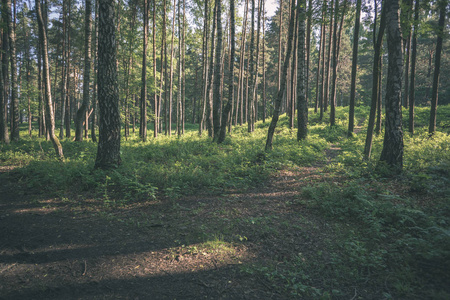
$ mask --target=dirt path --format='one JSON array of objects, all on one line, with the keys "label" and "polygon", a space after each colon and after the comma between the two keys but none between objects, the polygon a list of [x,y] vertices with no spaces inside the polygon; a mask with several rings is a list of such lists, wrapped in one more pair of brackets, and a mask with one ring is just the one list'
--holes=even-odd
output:
[{"label": "dirt path", "polygon": [[70,195],[58,198],[48,198],[35,192],[15,190],[14,179],[8,170],[0,170],[0,181],[0,299],[289,299],[289,295],[278,294],[264,279],[246,272],[251,266],[283,261],[296,253],[314,251],[319,247],[324,225],[318,220],[313,219],[297,202],[302,186],[324,179],[317,168],[305,168],[300,170],[281,172],[265,185],[243,193],[228,194],[222,197],[203,195],[172,200],[166,199],[121,207],[109,208],[103,202],[85,195]]}]

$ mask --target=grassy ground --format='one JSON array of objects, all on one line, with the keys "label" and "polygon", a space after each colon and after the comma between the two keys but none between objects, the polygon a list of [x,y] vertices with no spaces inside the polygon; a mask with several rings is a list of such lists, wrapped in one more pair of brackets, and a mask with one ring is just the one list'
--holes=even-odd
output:
[{"label": "grassy ground", "polygon": [[382,145],[382,136],[375,137],[372,158],[364,161],[362,154],[365,139],[367,108],[357,108],[357,133],[351,138],[346,138],[347,109],[339,108],[337,126],[332,129],[311,112],[308,141],[296,142],[296,132],[287,128],[287,119],[282,117],[276,132],[273,152],[263,152],[268,123],[257,122],[255,133],[248,134],[245,127],[236,127],[223,145],[212,144],[206,136],[199,137],[194,126],[188,126],[184,137],[161,137],[142,144],[134,134],[122,143],[122,166],[111,172],[92,170],[97,145],[91,142],[75,143],[68,139],[62,141],[66,159],[62,162],[56,159],[50,143],[42,139],[25,137],[11,145],[0,145],[1,212],[0,223],[7,233],[0,238],[0,277],[0,289],[5,298],[59,298],[71,295],[76,298],[145,298],[152,295],[157,299],[211,298],[238,299],[298,298],[305,299],[448,299],[450,295],[450,236],[449,232],[450,110],[449,106],[438,109],[438,132],[429,139],[426,128],[429,109],[417,107],[416,134],[412,137],[405,131],[404,173],[394,178],[378,161]]}]

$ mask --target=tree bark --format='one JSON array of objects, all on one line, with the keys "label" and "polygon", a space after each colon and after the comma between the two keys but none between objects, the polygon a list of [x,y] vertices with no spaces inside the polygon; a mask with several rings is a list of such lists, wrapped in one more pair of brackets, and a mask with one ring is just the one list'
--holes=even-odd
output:
[{"label": "tree bark", "polygon": [[430,117],[429,128],[429,135],[433,135],[436,129],[436,117],[438,101],[439,78],[440,74],[441,59],[441,55],[443,43],[444,28],[445,22],[446,9],[448,1],[446,0],[439,0],[438,4],[440,12],[437,35],[437,39],[435,55],[435,66],[434,70],[433,83],[431,105]]},{"label": "tree bark", "polygon": [[289,24],[288,35],[288,42],[286,54],[286,58],[284,62],[282,75],[281,80],[280,88],[279,88],[277,96],[273,115],[272,120],[269,126],[267,140],[266,139],[265,151],[268,151],[272,149],[273,137],[275,130],[279,117],[280,109],[283,98],[283,94],[286,86],[286,81],[290,56],[291,56],[295,20],[294,19],[295,14],[293,13],[295,9],[295,3],[296,2],[292,1],[291,6],[291,11],[292,11]]},{"label": "tree bark", "polygon": [[350,94],[349,113],[348,136],[351,137],[354,131],[354,119],[355,109],[356,87],[357,68],[359,36],[360,21],[360,17],[362,2],[361,0],[357,0],[356,6],[356,10],[355,23],[353,37],[353,47],[352,62],[351,85]]},{"label": "tree bark", "polygon": [[117,72],[116,57],[116,40],[114,8],[114,0],[99,0],[99,33],[98,56],[98,83],[99,121],[99,139],[97,155],[95,163],[95,168],[106,169],[117,167],[121,162],[120,155],[120,124],[119,101]]},{"label": "tree bark", "polygon": [[9,53],[11,77],[11,116],[11,141],[17,141],[20,139],[19,130],[19,103],[17,83],[17,71],[15,34],[14,25],[15,21],[13,18],[11,8],[11,0],[6,0],[6,22],[8,32],[9,48]]},{"label": "tree bark", "polygon": [[[376,16],[375,14],[374,31],[374,48],[373,71],[373,77],[372,92],[371,107],[369,116],[369,120],[366,138],[364,152],[364,156],[367,160],[371,155],[373,134],[375,122],[376,111],[377,107],[378,91],[378,85],[379,79],[378,74],[380,71],[380,63],[382,40],[384,32],[386,25],[386,5],[383,5],[382,10],[380,23],[380,27],[378,31],[378,36],[376,33]],[[376,5],[375,8],[376,11]]]},{"label": "tree bark", "polygon": [[48,132],[57,156],[60,160],[64,159],[62,147],[58,139],[55,134],[55,123],[51,92],[50,82],[49,65],[48,56],[47,37],[46,30],[42,16],[41,9],[40,0],[35,0],[36,15],[37,15],[39,30],[39,39],[43,55],[43,70],[44,84],[45,96],[47,127]]},{"label": "tree bark", "polygon": [[220,118],[219,111],[221,100],[220,90],[221,72],[221,61],[222,39],[222,34],[221,11],[221,0],[216,0],[216,12],[217,40],[217,44],[215,48],[215,54],[214,77],[213,105],[213,139],[217,141],[219,137],[220,125]]},{"label": "tree bark", "polygon": [[416,68],[417,46],[417,35],[419,23],[419,13],[420,11],[419,0],[415,0],[414,17],[414,23],[412,41],[411,65],[410,81],[409,110],[409,131],[412,136],[414,133],[414,128],[415,98],[415,80]]},{"label": "tree bark", "polygon": [[[307,138],[308,131],[307,127],[308,121],[308,105],[307,101],[306,92],[307,71],[305,68],[305,29],[306,9],[305,11],[306,1],[304,0],[299,0],[298,10],[297,14],[298,22],[298,48],[297,77],[298,75],[297,84],[297,110],[298,108],[297,123],[298,128],[297,137],[297,141],[303,140]],[[308,35],[306,38],[308,39]]]},{"label": "tree bark", "polygon": [[142,57],[143,55],[142,61],[141,80],[140,117],[140,131],[139,129],[140,136],[143,142],[146,142],[147,138],[147,58],[148,36],[148,28],[149,30],[148,21],[148,0],[144,0],[143,13],[143,48]]},{"label": "tree bark", "polygon": [[403,165],[403,141],[402,122],[401,99],[402,74],[403,70],[402,39],[399,21],[399,0],[390,0],[386,2],[387,7],[387,25],[388,61],[388,74],[386,92],[386,125],[382,152],[379,160],[386,162],[395,172],[400,172]]},{"label": "tree bark", "polygon": [[86,111],[88,110],[90,102],[90,84],[91,62],[91,44],[92,34],[91,25],[92,21],[91,16],[92,11],[91,6],[91,0],[85,0],[85,42],[84,40],[85,48],[84,68],[83,83],[83,100],[82,104],[77,112],[75,126],[76,124],[75,141],[82,141],[83,139],[82,128],[83,130],[83,117],[87,125],[88,121],[88,118],[86,118]]}]

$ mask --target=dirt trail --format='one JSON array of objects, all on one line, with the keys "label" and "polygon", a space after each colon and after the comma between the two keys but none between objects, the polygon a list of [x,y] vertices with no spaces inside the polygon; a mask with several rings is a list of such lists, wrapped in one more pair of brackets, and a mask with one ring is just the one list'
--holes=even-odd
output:
[{"label": "dirt trail", "polygon": [[[0,170],[0,180],[0,299],[284,299],[290,296],[275,293],[265,278],[250,275],[244,271],[254,264],[264,264],[269,261],[281,261],[299,252],[315,251],[320,243],[321,223],[299,218],[299,213],[306,214],[296,203],[302,186],[323,179],[317,168],[304,168],[295,172],[285,171],[281,172],[265,185],[242,193],[229,194],[220,197],[204,195],[134,204],[124,207],[108,208],[98,200],[78,195],[56,198],[49,198],[37,192],[15,190],[15,180],[7,169]],[[286,223],[297,225],[298,230],[292,232]],[[310,234],[316,234],[316,239],[311,239]]]}]

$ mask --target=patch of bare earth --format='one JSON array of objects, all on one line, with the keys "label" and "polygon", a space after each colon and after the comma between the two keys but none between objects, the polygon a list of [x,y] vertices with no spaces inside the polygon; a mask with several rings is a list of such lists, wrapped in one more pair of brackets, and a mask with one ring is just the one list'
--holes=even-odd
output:
[{"label": "patch of bare earth", "polygon": [[0,179],[0,299],[217,299],[282,299],[290,296],[277,293],[264,278],[249,275],[244,269],[254,265],[263,265],[267,263],[282,263],[294,255],[316,251],[324,234],[322,222],[308,213],[298,202],[302,187],[318,181],[326,180],[315,166],[291,171],[281,171],[266,184],[245,192],[216,196],[202,195],[132,204],[122,207],[106,207],[102,201],[88,196],[70,195],[60,198],[49,198],[36,191],[18,191],[7,169],[1,171]]}]

